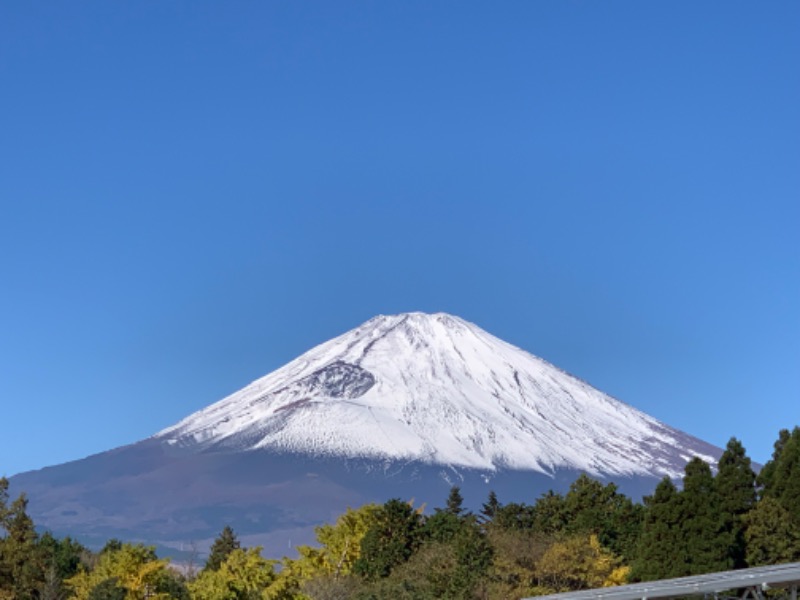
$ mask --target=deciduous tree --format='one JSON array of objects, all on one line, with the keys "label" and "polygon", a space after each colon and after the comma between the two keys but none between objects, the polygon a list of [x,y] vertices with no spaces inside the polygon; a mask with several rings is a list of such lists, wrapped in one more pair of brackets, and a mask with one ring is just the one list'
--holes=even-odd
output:
[{"label": "deciduous tree", "polygon": [[261,600],[265,598],[275,598],[280,596],[269,594],[270,588],[277,578],[274,569],[275,561],[266,559],[261,556],[261,547],[245,549],[237,548],[230,551],[217,568],[203,570],[194,581],[187,584],[193,600]]},{"label": "deciduous tree", "polygon": [[92,570],[84,568],[65,582],[77,600],[88,600],[100,594],[113,596],[115,587],[125,590],[127,600],[162,599],[180,597],[175,590],[175,574],[168,569],[168,560],[158,558],[153,547],[147,547],[140,544],[122,544],[118,550],[109,550],[101,553],[97,564]]}]

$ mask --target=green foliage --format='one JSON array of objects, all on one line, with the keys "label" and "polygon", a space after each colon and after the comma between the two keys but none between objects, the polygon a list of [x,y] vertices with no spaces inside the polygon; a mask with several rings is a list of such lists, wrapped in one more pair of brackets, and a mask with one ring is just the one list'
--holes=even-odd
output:
[{"label": "green foliage", "polygon": [[[493,549],[483,529],[474,515],[464,512],[462,507],[463,499],[458,488],[454,487],[450,491],[445,508],[437,509],[433,515],[424,520],[424,524],[417,531],[418,547],[403,561],[396,562],[391,570],[385,570],[377,577],[373,576],[364,597],[393,598],[471,598],[474,590],[492,563]],[[369,558],[365,544],[363,558]]]},{"label": "green foliage", "polygon": [[718,470],[715,480],[716,491],[719,497],[720,508],[727,513],[739,516],[745,514],[752,509],[756,501],[756,476],[752,468],[752,463],[740,441],[731,437],[718,463]]},{"label": "green foliage", "polygon": [[638,581],[648,581],[676,576],[681,570],[681,566],[685,560],[683,542],[680,531],[681,519],[678,492],[675,486],[669,478],[665,477],[657,486],[653,495],[645,498],[645,508],[640,537],[632,566],[631,579]]},{"label": "green foliage", "polygon": [[638,546],[632,565],[632,578],[636,580],[650,580],[699,574],[731,569],[734,565],[731,553],[734,541],[729,518],[721,511],[722,503],[709,465],[695,456],[686,466],[682,491],[678,492],[666,477],[657,487],[653,497],[646,499],[644,519]]},{"label": "green foliage", "polygon": [[410,504],[397,499],[393,499],[386,502],[376,513],[375,522],[366,533],[361,543],[361,554],[354,566],[354,571],[361,576],[372,579],[388,576],[394,567],[407,561],[421,543],[422,517]]},{"label": "green foliage", "polygon": [[123,546],[123,542],[116,538],[110,538],[106,543],[100,551],[100,555],[112,552],[117,552],[121,550]]},{"label": "green foliage", "polygon": [[792,562],[800,560],[800,525],[776,499],[769,497],[765,497],[744,517],[746,549],[746,561],[751,566],[771,565]]},{"label": "green foliage", "polygon": [[433,542],[425,545],[406,563],[398,567],[391,577],[373,584],[360,598],[401,599],[422,600],[444,598],[451,599],[465,597],[462,588],[464,582],[458,578],[459,567],[454,548],[448,544]]},{"label": "green foliage", "polygon": [[686,544],[684,570],[678,575],[692,575],[733,569],[733,563],[728,551],[732,544],[731,533],[727,529],[710,466],[696,456],[686,466],[684,480],[684,490],[679,494],[681,513],[681,532]]},{"label": "green foliage", "polygon": [[38,539],[33,522],[27,513],[28,500],[23,493],[8,506],[8,481],[4,478],[0,478],[0,530],[3,534],[0,540],[0,597],[8,593],[13,598],[25,599],[34,597],[45,577],[44,566],[38,551],[37,543]]},{"label": "green foliage", "polygon": [[741,443],[735,438],[731,438],[718,463],[718,471],[714,479],[715,491],[719,504],[720,516],[723,521],[722,528],[729,533],[729,543],[728,554],[733,568],[741,568],[747,566],[746,555],[745,529],[743,518],[754,507],[756,500],[756,476],[751,466],[751,461]]},{"label": "green foliage", "polygon": [[[562,503],[558,515],[558,520],[565,524],[561,527],[565,533],[573,535],[595,535],[601,544],[615,554],[627,559],[633,557],[641,525],[642,511],[626,496],[618,492],[617,486],[611,482],[605,485],[582,474],[571,486]],[[551,533],[559,530],[551,529]]]},{"label": "green foliage", "polygon": [[457,565],[451,581],[452,597],[468,597],[479,581],[483,578],[493,562],[494,550],[486,535],[479,526],[475,517],[469,516],[464,521],[462,528],[452,540],[451,544],[455,552]]},{"label": "green foliage", "polygon": [[67,591],[63,582],[77,573],[84,557],[90,553],[80,544],[68,537],[61,539],[55,538],[50,532],[46,532],[39,538],[37,550],[38,559],[43,569],[43,578],[39,583],[40,599],[45,600],[60,600],[66,596]]},{"label": "green foliage", "polygon": [[315,600],[431,598],[496,600],[625,583],[629,580],[650,580],[800,560],[800,429],[781,431],[772,458],[756,479],[742,443],[732,437],[722,455],[716,477],[707,464],[697,458],[687,463],[681,492],[668,478],[661,481],[643,506],[635,504],[612,484],[604,484],[582,474],[564,495],[548,491],[532,505],[520,503],[503,504],[492,491],[477,517],[464,510],[460,488],[452,487],[444,505],[428,517],[399,499],[346,511],[334,523],[317,527],[317,546],[299,546],[297,559],[284,558],[279,570],[256,549],[242,549],[231,527],[225,527],[213,545],[206,567],[188,583],[150,548],[113,539],[95,556],[70,538],[58,539],[51,534],[36,535],[24,495],[10,501],[7,481],[0,477],[0,600],[87,600],[138,600],[143,598],[190,600]]},{"label": "green foliage", "polygon": [[563,532],[567,525],[567,510],[565,498],[561,495],[550,490],[538,499],[530,512],[534,519],[530,526],[541,533],[552,534]]},{"label": "green foliage", "polygon": [[496,494],[492,489],[489,493],[487,501],[482,506],[480,513],[483,522],[490,522],[496,515],[501,506]]},{"label": "green foliage", "polygon": [[424,520],[424,524],[422,530],[422,538],[431,541],[447,543],[451,542],[461,531],[464,527],[466,522],[465,517],[461,516],[464,511],[463,506],[463,498],[458,487],[454,486],[450,489],[445,508],[436,508],[433,515]]},{"label": "green foliage", "polygon": [[426,539],[437,542],[448,543],[452,541],[459,533],[463,526],[463,521],[459,517],[448,511],[439,510],[425,520],[422,531],[422,536]]},{"label": "green foliage", "polygon": [[88,551],[83,545],[69,537],[59,539],[54,537],[51,532],[46,532],[40,537],[38,545],[40,553],[47,564],[53,568],[59,579],[63,580],[76,574],[82,561],[82,557],[86,555]]},{"label": "green foliage", "polygon": [[[431,541],[426,542],[412,555],[408,561],[396,567],[388,577],[374,581],[363,590],[356,598],[373,599],[466,599],[474,597],[473,592],[479,582],[485,575],[491,560],[491,547],[479,534],[469,533],[473,530],[469,527],[450,543]],[[473,539],[472,535],[480,536]]]},{"label": "green foliage", "polygon": [[771,491],[774,486],[774,481],[776,477],[776,471],[784,449],[791,437],[791,433],[786,428],[779,431],[778,438],[774,444],[772,457],[762,469],[758,475],[757,480],[758,485],[762,488],[762,494],[767,490]]},{"label": "green foliage", "polygon": [[536,522],[536,512],[535,507],[522,503],[510,503],[497,507],[492,523],[497,528],[508,530],[533,530]]},{"label": "green foliage", "polygon": [[221,565],[233,551],[240,548],[240,543],[231,527],[226,525],[220,534],[211,545],[209,557],[206,562],[204,569],[213,571],[219,569]]},{"label": "green foliage", "polygon": [[446,504],[445,512],[458,517],[464,512],[463,505],[463,497],[460,492],[460,488],[457,486],[452,486],[449,493]]},{"label": "green foliage", "polygon": [[800,522],[800,427],[795,427],[791,433],[786,430],[782,430],[776,443],[772,459],[764,467],[759,477],[759,482],[763,487],[762,496],[776,499],[788,512],[796,522]]},{"label": "green foliage", "polygon": [[368,583],[355,597],[364,598],[469,598],[480,580],[486,573],[492,561],[493,549],[476,517],[464,512],[459,488],[455,487],[450,491],[445,508],[437,509],[433,515],[425,520],[407,504],[394,500],[388,502],[378,511],[376,522],[363,539],[361,556],[355,566],[355,571],[365,577]]}]

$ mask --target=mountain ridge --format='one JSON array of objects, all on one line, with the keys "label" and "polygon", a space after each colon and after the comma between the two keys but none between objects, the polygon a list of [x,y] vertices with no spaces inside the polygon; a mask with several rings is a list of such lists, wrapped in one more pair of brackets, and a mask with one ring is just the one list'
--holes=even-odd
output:
[{"label": "mountain ridge", "polygon": [[715,449],[596,389],[584,381],[462,319],[443,313],[428,314],[416,312],[376,316],[358,327],[312,349],[273,372],[156,434],[155,438],[178,445],[219,445],[241,450],[258,448],[330,456],[407,460],[496,471],[506,467],[548,473],[560,467],[576,468],[594,474],[670,476],[679,477],[685,462],[695,454],[713,462]]},{"label": "mountain ridge", "polygon": [[454,484],[461,486],[467,508],[477,510],[491,488],[506,502],[529,502],[548,490],[565,491],[581,472],[614,484],[635,499],[650,492],[664,475],[678,479],[687,461],[696,454],[713,463],[722,450],[669,426],[609,396],[542,359],[501,340],[473,324],[447,314],[406,313],[375,318],[312,349],[278,369],[142,441],[77,460],[10,477],[12,493],[27,492],[30,513],[38,525],[61,535],[71,535],[99,548],[111,537],[153,543],[176,551],[192,540],[207,546],[225,523],[233,526],[242,537],[276,555],[297,544],[313,542],[313,527],[331,520],[346,507],[398,497],[434,502]]}]

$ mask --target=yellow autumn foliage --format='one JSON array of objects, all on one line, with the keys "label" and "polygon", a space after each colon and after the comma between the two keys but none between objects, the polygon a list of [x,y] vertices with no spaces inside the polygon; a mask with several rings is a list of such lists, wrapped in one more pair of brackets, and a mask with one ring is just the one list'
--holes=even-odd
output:
[{"label": "yellow autumn foliage", "polygon": [[166,599],[168,595],[154,592],[159,582],[168,576],[168,560],[156,558],[153,548],[141,545],[123,544],[120,548],[101,554],[98,564],[91,571],[83,570],[65,582],[77,600],[86,600],[96,586],[109,580],[115,580],[116,586],[123,588],[126,592],[126,600],[142,600],[146,598],[155,600]]},{"label": "yellow autumn foliage", "polygon": [[621,559],[601,546],[596,535],[584,536],[579,534],[554,543],[546,551],[537,565],[537,579],[539,588],[556,592],[561,592],[620,585],[626,582],[629,569],[621,564]]},{"label": "yellow autumn foliage", "polygon": [[266,592],[277,578],[274,568],[275,561],[266,559],[261,556],[261,547],[246,549],[234,549],[220,565],[218,570],[203,570],[195,580],[187,584],[193,600],[235,600],[241,598],[257,598],[266,597]]}]

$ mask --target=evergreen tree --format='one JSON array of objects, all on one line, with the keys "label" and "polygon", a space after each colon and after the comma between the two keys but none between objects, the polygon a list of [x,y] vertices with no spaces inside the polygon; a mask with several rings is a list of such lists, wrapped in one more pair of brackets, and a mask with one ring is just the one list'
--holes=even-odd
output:
[{"label": "evergreen tree", "polygon": [[679,495],[681,514],[680,530],[686,545],[684,569],[678,576],[700,574],[728,570],[734,566],[729,556],[729,549],[732,545],[731,533],[726,528],[726,524],[720,511],[720,500],[715,488],[713,476],[709,465],[696,456],[686,466],[684,480],[684,489]]},{"label": "evergreen tree", "polygon": [[493,526],[503,530],[534,530],[536,519],[536,514],[535,507],[522,503],[510,503],[505,505],[499,506],[496,510],[492,524]]},{"label": "evergreen tree", "polygon": [[43,580],[40,585],[40,600],[63,600],[67,594],[63,581],[76,575],[82,563],[82,559],[88,552],[81,544],[68,537],[61,539],[55,538],[49,531],[40,536],[37,547],[38,559],[43,569]]},{"label": "evergreen tree", "polygon": [[735,438],[731,438],[718,463],[718,471],[714,481],[716,493],[719,503],[720,515],[723,521],[722,527],[730,533],[730,546],[728,552],[733,568],[746,567],[744,529],[743,517],[752,509],[756,502],[755,474],[751,467],[751,461],[741,443]]},{"label": "evergreen tree", "polygon": [[486,576],[487,571],[492,563],[493,549],[474,515],[468,515],[460,518],[441,508],[425,525],[426,530],[433,519],[444,523],[454,519],[458,526],[454,534],[448,536],[446,541],[431,536],[425,539],[407,561],[396,565],[387,577],[367,582],[367,589],[361,594],[356,594],[355,598],[412,598],[416,600],[444,598],[454,600],[475,598],[474,589]]},{"label": "evergreen tree", "polygon": [[463,498],[461,494],[459,486],[452,486],[447,499],[446,508],[446,512],[456,516],[460,516],[464,510],[463,507]]},{"label": "evergreen tree", "polygon": [[4,477],[0,477],[0,527],[4,527],[4,525],[7,513],[7,505],[9,497],[8,493],[9,481]]},{"label": "evergreen tree", "polygon": [[773,446],[773,452],[771,460],[766,463],[758,475],[757,482],[762,490],[762,495],[765,490],[772,488],[776,469],[784,448],[788,442],[791,436],[790,432],[786,428],[779,431],[778,438]]},{"label": "evergreen tree", "polygon": [[465,517],[462,517],[463,509],[462,507],[463,499],[457,486],[453,486],[450,491],[447,499],[445,508],[436,508],[434,514],[425,520],[422,530],[422,535],[424,539],[428,539],[439,542],[451,542],[459,533],[463,528],[465,524]]},{"label": "evergreen tree", "polygon": [[563,501],[561,510],[564,531],[569,534],[595,535],[602,545],[617,555],[627,559],[632,558],[638,537],[641,523],[641,512],[627,496],[618,492],[616,485],[611,482],[605,485],[582,474],[571,486]]},{"label": "evergreen tree", "polygon": [[483,522],[490,522],[495,516],[501,505],[494,490],[490,490],[487,502],[483,503],[480,513],[483,519]]},{"label": "evergreen tree", "polygon": [[763,469],[759,479],[763,487],[762,496],[775,498],[788,512],[796,522],[800,522],[800,428],[796,426],[790,434],[786,429],[780,432],[779,440],[776,442],[772,460]]},{"label": "evergreen tree", "polygon": [[565,498],[561,495],[551,490],[539,497],[532,509],[533,520],[532,527],[539,532],[547,534],[554,534],[564,532],[567,522],[567,512],[565,502]]},{"label": "evergreen tree", "polygon": [[6,597],[23,599],[36,598],[43,600],[59,600],[65,596],[63,581],[77,572],[85,548],[69,538],[61,540],[55,538],[48,532],[40,537],[36,532],[33,521],[27,513],[28,501],[23,493],[9,504],[8,481],[4,478],[0,478],[0,598]]},{"label": "evergreen tree", "polygon": [[209,557],[206,562],[204,569],[214,571],[219,570],[220,566],[233,551],[240,548],[240,543],[231,527],[226,525],[220,534],[211,545]]},{"label": "evergreen tree", "polygon": [[800,560],[800,525],[795,521],[784,507],[775,498],[767,497],[758,502],[754,508],[744,517],[746,549],[746,559],[749,566],[771,565],[792,562]]},{"label": "evergreen tree", "polygon": [[38,544],[39,552],[43,560],[47,565],[52,566],[59,579],[66,579],[76,574],[81,564],[82,557],[88,552],[83,545],[69,537],[60,539],[56,538],[49,532],[45,532],[40,538]]},{"label": "evergreen tree", "polygon": [[425,520],[421,531],[423,539],[438,542],[449,543],[457,536],[464,526],[464,520],[446,510],[438,510]]},{"label": "evergreen tree", "polygon": [[[682,491],[678,492],[670,480],[666,478],[659,483],[653,496],[645,499],[644,520],[636,554],[632,566],[632,579],[642,581],[685,576],[727,570],[734,566],[730,551],[733,544],[731,532],[721,510],[722,505],[709,464],[696,457],[686,465]],[[732,451],[728,456],[737,455],[739,451]],[[722,481],[729,480],[727,474]]]},{"label": "evergreen tree", "polygon": [[375,517],[375,522],[362,539],[360,556],[354,566],[354,571],[361,576],[372,579],[388,576],[395,567],[407,561],[421,543],[422,520],[420,515],[410,504],[397,499],[391,499],[380,508]]},{"label": "evergreen tree", "polygon": [[484,577],[492,563],[494,551],[485,533],[479,526],[475,517],[471,515],[464,519],[464,524],[452,544],[454,548],[457,566],[451,581],[451,592],[449,597],[458,598],[472,598],[472,591],[480,580]]},{"label": "evergreen tree", "polygon": [[678,490],[667,476],[655,488],[654,494],[643,499],[645,506],[641,533],[634,559],[633,558],[631,578],[635,581],[649,581],[679,576],[683,571],[686,549],[681,536],[680,527],[681,523]]},{"label": "evergreen tree", "polygon": [[110,538],[103,547],[100,551],[101,556],[103,554],[120,551],[123,547],[123,543],[120,539],[116,538]]},{"label": "evergreen tree", "polygon": [[7,497],[7,481],[4,485],[0,480],[0,513],[3,517],[0,526],[5,532],[5,536],[0,539],[0,596],[3,591],[11,592],[13,598],[32,598],[44,580],[44,570],[37,551],[37,536],[32,519],[27,514],[28,501],[23,493],[13,501],[10,506],[6,506]]}]

